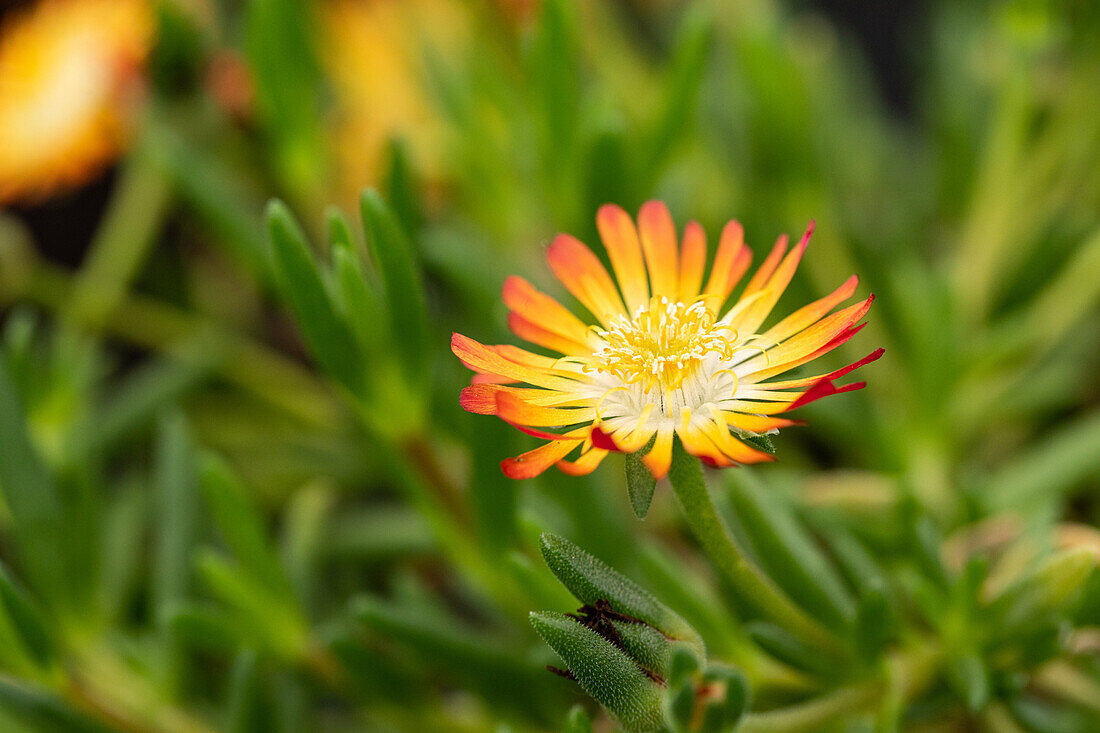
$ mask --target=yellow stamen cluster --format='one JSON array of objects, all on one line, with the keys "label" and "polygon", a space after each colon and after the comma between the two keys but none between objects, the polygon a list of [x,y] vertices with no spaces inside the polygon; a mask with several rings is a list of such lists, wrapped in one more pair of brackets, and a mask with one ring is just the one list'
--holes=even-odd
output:
[{"label": "yellow stamen cluster", "polygon": [[665,390],[678,388],[694,371],[707,354],[716,353],[725,358],[732,358],[733,342],[726,326],[716,325],[716,316],[701,300],[688,304],[660,296],[651,299],[648,305],[640,309],[632,319],[622,316],[605,331],[596,331],[607,345],[595,353],[594,369],[615,375],[628,384],[643,383],[646,394],[658,383]]}]

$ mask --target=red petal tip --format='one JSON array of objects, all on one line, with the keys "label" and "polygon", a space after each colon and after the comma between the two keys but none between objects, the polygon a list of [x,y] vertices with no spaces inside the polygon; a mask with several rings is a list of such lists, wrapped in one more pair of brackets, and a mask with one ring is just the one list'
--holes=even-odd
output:
[{"label": "red petal tip", "polygon": [[621,452],[611,437],[607,434],[598,426],[594,426],[590,433],[593,446],[606,450],[612,451]]}]

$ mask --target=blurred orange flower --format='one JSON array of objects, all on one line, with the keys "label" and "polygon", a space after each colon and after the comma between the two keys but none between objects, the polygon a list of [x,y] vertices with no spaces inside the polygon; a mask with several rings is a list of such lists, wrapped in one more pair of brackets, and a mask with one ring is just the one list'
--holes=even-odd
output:
[{"label": "blurred orange flower", "polygon": [[30,9],[12,15],[0,30],[0,203],[42,197],[58,189],[86,181],[116,157],[127,141],[141,68],[151,47],[154,30],[154,15],[147,0],[42,0]]},{"label": "blurred orange flower", "polygon": [[433,47],[442,54],[461,39],[468,23],[463,7],[449,0],[336,0],[321,5],[322,57],[334,89],[336,110],[333,146],[337,163],[339,193],[352,200],[363,186],[377,184],[384,174],[389,140],[397,137],[403,140],[411,147],[418,169],[430,178],[439,174],[443,129],[437,112],[433,111],[425,89],[425,75],[421,57],[426,47]]}]

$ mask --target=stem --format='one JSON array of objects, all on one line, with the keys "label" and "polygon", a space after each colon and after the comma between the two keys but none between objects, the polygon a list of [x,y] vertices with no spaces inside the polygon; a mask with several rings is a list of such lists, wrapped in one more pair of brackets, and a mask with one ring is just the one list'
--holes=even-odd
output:
[{"label": "stem", "polygon": [[90,251],[76,280],[69,306],[69,313],[78,314],[80,322],[86,325],[99,325],[108,318],[125,296],[128,286],[152,249],[169,208],[171,188],[167,180],[149,161],[146,153],[140,151],[126,163],[103,220],[96,233]]},{"label": "stem", "polygon": [[707,488],[699,460],[685,452],[679,442],[675,440],[669,478],[691,530],[715,565],[733,586],[740,596],[777,624],[811,645],[836,653],[843,653],[843,647],[835,636],[792,602],[745,554],[732,537],[725,523],[718,514]]}]

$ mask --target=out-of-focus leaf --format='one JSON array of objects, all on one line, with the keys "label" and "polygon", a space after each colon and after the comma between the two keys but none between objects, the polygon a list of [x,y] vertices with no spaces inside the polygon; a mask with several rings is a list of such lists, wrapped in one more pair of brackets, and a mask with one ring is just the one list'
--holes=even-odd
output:
[{"label": "out-of-focus leaf", "polygon": [[645,152],[647,162],[646,175],[655,177],[667,160],[674,148],[676,142],[684,137],[684,130],[693,117],[693,113],[712,43],[713,23],[709,6],[695,5],[686,14],[678,31],[674,58],[666,81],[657,116],[646,140]]},{"label": "out-of-focus leaf", "polygon": [[735,670],[720,666],[711,666],[703,677],[706,682],[714,685],[725,693],[720,699],[709,701],[703,711],[703,720],[699,733],[716,733],[734,730],[749,705],[750,696],[748,683],[742,675]]},{"label": "out-of-focus leaf", "polygon": [[948,679],[957,689],[971,712],[978,712],[988,704],[991,694],[989,673],[980,657],[973,653],[969,653],[952,660],[948,668]]},{"label": "out-of-focus leaf", "polygon": [[746,630],[753,641],[777,659],[796,668],[809,671],[819,675],[835,675],[839,667],[835,657],[824,656],[817,650],[808,646],[797,638],[778,626],[764,621],[753,621],[746,624]]},{"label": "out-of-focus leaf", "polygon": [[1035,502],[1053,500],[1081,480],[1100,469],[1100,411],[1095,411],[1058,428],[1038,443],[1015,456],[991,475],[982,488],[981,495],[991,508],[1015,509],[1025,506],[1033,506]]},{"label": "out-of-focus leaf", "polygon": [[390,332],[395,335],[396,345],[410,374],[410,384],[422,384],[428,371],[427,318],[423,285],[414,250],[388,203],[375,191],[367,190],[360,196],[360,209],[371,253],[380,273],[386,297],[391,325]]},{"label": "out-of-focus leaf", "polygon": [[111,733],[111,729],[93,720],[70,706],[50,691],[13,681],[6,678],[0,678],[0,708],[10,712],[30,726],[37,733]]},{"label": "out-of-focus leaf", "polygon": [[548,0],[542,3],[542,12],[533,60],[532,79],[536,80],[541,106],[541,118],[547,123],[547,159],[552,163],[563,164],[568,163],[573,148],[580,102],[580,77],[577,65],[577,53],[575,9],[573,3],[562,0]]},{"label": "out-of-focus leaf", "polygon": [[64,539],[67,535],[61,500],[53,480],[42,463],[26,432],[26,420],[22,407],[22,401],[8,369],[6,355],[0,355],[0,487],[13,518],[20,559],[26,576],[38,592],[52,603],[58,603],[66,594],[68,578],[65,560],[66,546]]},{"label": "out-of-focus leaf", "polygon": [[341,313],[349,329],[356,337],[360,351],[366,357],[377,353],[383,348],[383,340],[388,332],[382,299],[376,285],[369,280],[364,270],[362,261],[355,247],[350,228],[342,212],[331,211],[329,215],[329,234],[332,263],[332,280]]},{"label": "out-of-focus leaf", "polygon": [[324,549],[326,556],[335,559],[358,559],[366,561],[379,561],[398,557],[422,555],[432,552],[436,547],[429,527],[419,515],[409,509],[376,507],[363,510],[343,510],[331,518],[331,524],[324,536]]},{"label": "out-of-focus leaf", "polygon": [[1031,623],[1043,621],[1048,614],[1061,610],[1065,605],[1083,586],[1088,575],[1096,570],[1097,562],[1094,551],[1083,547],[1063,551],[1055,555],[1004,591],[990,606],[987,618],[997,623],[1002,634],[1008,634]]},{"label": "out-of-focus leaf", "polygon": [[546,689],[548,673],[528,661],[511,646],[506,646],[468,628],[458,619],[440,618],[433,612],[428,612],[363,595],[352,600],[349,607],[351,615],[367,628],[390,640],[397,641],[415,651],[420,658],[432,660],[432,664],[447,670],[464,684],[473,687],[497,703],[516,709],[525,708],[529,711],[545,710],[548,700],[537,691]]},{"label": "out-of-focus leaf", "polygon": [[259,583],[256,578],[213,551],[206,550],[196,554],[196,568],[207,588],[231,608],[239,630],[245,630],[272,653],[288,662],[298,662],[306,652],[308,643],[308,630],[297,608],[291,605],[285,597],[273,594],[269,588]]},{"label": "out-of-focus leaf", "polygon": [[854,629],[857,650],[866,661],[873,661],[881,655],[893,632],[894,620],[886,593],[880,588],[872,588],[861,595],[856,614]]},{"label": "out-of-focus leaf", "polygon": [[171,359],[151,361],[138,367],[125,378],[88,420],[94,420],[94,424],[81,424],[72,434],[68,451],[72,461],[78,463],[113,447],[151,424],[159,410],[200,383],[216,365],[220,350],[211,343],[210,347],[197,349],[200,358],[184,362]]},{"label": "out-of-focus leaf", "polygon": [[259,667],[257,653],[251,649],[244,649],[238,653],[234,661],[229,681],[228,712],[228,724],[226,730],[230,733],[263,733],[265,729],[259,697]]},{"label": "out-of-focus leaf", "polygon": [[847,624],[854,618],[855,606],[853,599],[830,565],[797,520],[773,498],[769,499],[753,477],[744,472],[738,472],[731,478],[729,495],[734,512],[738,517],[761,564],[784,590],[816,616],[831,624]]},{"label": "out-of-focus leaf", "polygon": [[240,630],[220,608],[187,602],[173,603],[161,610],[158,618],[161,624],[170,629],[174,634],[199,648],[209,652],[224,654],[236,651],[242,643],[251,640],[247,637],[242,638]]},{"label": "out-of-focus leaf", "polygon": [[395,214],[405,232],[414,233],[418,231],[421,225],[420,196],[416,174],[408,147],[402,140],[393,140],[389,146],[390,158],[390,165],[388,177],[388,194]]},{"label": "out-of-focus leaf", "polygon": [[335,311],[317,264],[306,238],[287,208],[281,202],[273,201],[268,206],[267,219],[275,265],[283,291],[288,299],[310,350],[324,369],[335,379],[354,393],[360,393],[364,376],[360,370],[361,358],[344,322]]},{"label": "out-of-focus leaf", "polygon": [[581,687],[606,708],[629,730],[645,731],[658,728],[662,720],[662,687],[644,673],[633,660],[608,640],[564,614],[548,613],[532,613],[531,620],[537,632],[562,659],[567,669],[573,673]]},{"label": "out-of-focus leaf", "polygon": [[314,46],[313,5],[302,0],[257,0],[246,5],[245,21],[246,47],[256,88],[256,107],[274,159],[276,169],[284,184],[304,199],[313,196],[321,184],[325,159],[319,114],[320,69]]},{"label": "out-of-focus leaf", "polygon": [[49,623],[42,612],[27,594],[25,590],[19,587],[4,566],[0,563],[0,603],[10,622],[35,662],[44,667],[55,659],[55,644],[48,631]]},{"label": "out-of-focus leaf", "polygon": [[159,612],[188,597],[192,570],[191,557],[195,544],[199,518],[199,486],[193,440],[185,419],[180,412],[166,413],[161,419],[157,436],[155,459],[155,482],[157,493],[155,508],[155,544],[152,580],[153,605]]},{"label": "out-of-focus leaf", "polygon": [[249,499],[247,490],[227,464],[221,459],[211,454],[201,457],[199,472],[202,489],[208,504],[228,545],[243,568],[272,592],[290,597],[290,589],[277,557],[266,537],[260,515]]},{"label": "out-of-focus leaf", "polygon": [[567,714],[566,721],[563,733],[592,733],[592,723],[590,718],[582,706],[576,705]]}]

